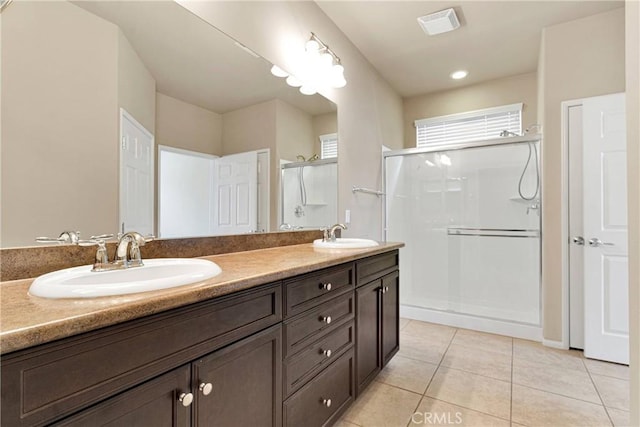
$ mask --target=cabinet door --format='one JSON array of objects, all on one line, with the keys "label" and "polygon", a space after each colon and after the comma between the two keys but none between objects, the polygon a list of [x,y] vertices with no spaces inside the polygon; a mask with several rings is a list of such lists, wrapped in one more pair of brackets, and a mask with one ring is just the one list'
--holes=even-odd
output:
[{"label": "cabinet door", "polygon": [[397,271],[382,278],[382,314],[381,318],[382,340],[382,357],[383,367],[387,364],[392,357],[396,354],[399,349],[399,274]]},{"label": "cabinet door", "polygon": [[221,426],[225,427],[240,426],[280,426],[282,410],[282,353],[281,326],[277,325],[230,346],[215,352],[193,363],[192,377],[193,391],[196,395],[195,406],[194,425],[204,427]]},{"label": "cabinet door", "polygon": [[358,394],[373,380],[381,368],[380,345],[381,335],[379,318],[380,310],[381,286],[381,278],[361,287],[356,290],[356,324],[357,336],[356,343],[357,355],[357,388]]},{"label": "cabinet door", "polygon": [[56,424],[56,426],[81,426],[92,427],[99,426],[144,427],[148,426],[161,427],[186,427],[190,425],[191,408],[183,406],[179,399],[183,393],[189,393],[190,373],[190,366],[188,365],[172,371],[91,407]]}]

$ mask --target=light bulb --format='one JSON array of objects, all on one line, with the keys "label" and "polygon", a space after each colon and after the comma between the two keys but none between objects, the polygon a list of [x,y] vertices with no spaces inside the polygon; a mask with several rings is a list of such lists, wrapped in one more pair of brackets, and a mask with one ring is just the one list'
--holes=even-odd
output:
[{"label": "light bulb", "polygon": [[468,73],[468,71],[464,70],[459,70],[450,74],[450,77],[453,79],[458,80],[467,77]]},{"label": "light bulb", "polygon": [[280,77],[288,77],[289,75],[288,73],[276,65],[274,64],[271,69],[271,73],[275,76]]},{"label": "light bulb", "polygon": [[327,52],[324,53],[320,55],[319,64],[322,69],[323,72],[328,72],[332,69],[333,63],[333,56]]},{"label": "light bulb", "polygon": [[341,64],[337,64],[332,67],[331,72],[331,79],[330,77],[331,85],[335,88],[341,88],[345,86],[347,82],[344,76],[344,68]]},{"label": "light bulb", "polygon": [[309,85],[302,85],[299,90],[300,90],[301,93],[305,95],[313,95],[318,92],[316,90],[313,86]]},{"label": "light bulb", "polygon": [[320,47],[319,43],[316,41],[312,39],[310,40],[308,40],[305,44],[305,50],[308,52],[313,52],[317,53]]},{"label": "light bulb", "polygon": [[302,82],[299,79],[292,75],[291,75],[287,77],[286,82],[289,85],[293,87],[298,87],[302,86]]}]

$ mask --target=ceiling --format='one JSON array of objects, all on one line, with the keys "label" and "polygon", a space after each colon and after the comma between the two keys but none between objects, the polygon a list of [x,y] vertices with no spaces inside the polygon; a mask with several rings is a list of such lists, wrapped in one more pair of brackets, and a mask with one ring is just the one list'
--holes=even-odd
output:
[{"label": "ceiling", "polygon": [[[315,0],[319,6],[401,96],[408,97],[472,84],[488,80],[536,71],[542,28],[625,6],[623,1],[401,1]],[[417,23],[417,17],[443,10],[454,7],[462,26],[456,31],[428,37]],[[466,79],[455,81],[449,78],[451,72],[464,68],[470,72]],[[345,64],[345,75],[349,65]]]},{"label": "ceiling", "polygon": [[76,5],[118,26],[156,81],[157,91],[170,96],[218,113],[223,113],[277,98],[314,115],[336,111],[336,105],[319,95],[307,96],[300,94],[298,90],[287,85],[284,80],[273,76],[270,72],[271,64],[262,58],[253,56],[238,46],[233,39],[199,18],[174,1],[107,1],[73,1]]}]

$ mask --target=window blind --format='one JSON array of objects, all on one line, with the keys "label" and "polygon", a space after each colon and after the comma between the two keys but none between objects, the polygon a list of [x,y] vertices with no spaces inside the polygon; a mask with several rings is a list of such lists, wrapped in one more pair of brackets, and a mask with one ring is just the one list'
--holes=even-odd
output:
[{"label": "window blind", "polygon": [[514,104],[450,115],[418,120],[414,122],[416,129],[417,148],[433,145],[448,143],[458,143],[497,138],[505,130],[519,134],[522,130],[521,116],[523,103]]},{"label": "window blind", "polygon": [[321,159],[338,158],[338,137],[336,132],[332,134],[320,135],[321,147]]}]

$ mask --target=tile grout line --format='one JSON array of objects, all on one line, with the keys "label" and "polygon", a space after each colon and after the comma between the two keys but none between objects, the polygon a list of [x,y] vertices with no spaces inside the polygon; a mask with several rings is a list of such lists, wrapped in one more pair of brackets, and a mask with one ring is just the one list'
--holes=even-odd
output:
[{"label": "tile grout line", "polygon": [[505,421],[510,421],[509,419],[493,414],[492,414],[476,409],[461,405],[461,404],[451,402],[437,398],[428,396],[424,396],[430,399],[445,403],[449,405],[456,406],[474,412],[494,418]]},{"label": "tile grout line", "polygon": [[[516,385],[533,390],[539,391],[545,393],[550,394],[572,400],[598,406],[606,406],[599,403],[578,398],[570,396],[565,395],[560,393],[546,390],[528,385],[517,383],[513,383]],[[612,409],[617,409],[616,407]]]},{"label": "tile grout line", "polygon": [[510,426],[513,426],[513,385],[514,363],[514,341],[512,337],[511,340],[511,370],[510,393],[510,409],[509,420]]},{"label": "tile grout line", "polygon": [[616,426],[615,425],[607,407],[594,380],[588,367],[583,359],[582,361],[585,368],[595,390],[601,402],[607,416],[612,426]]},{"label": "tile grout line", "polygon": [[[418,403],[418,404],[414,410],[414,414],[416,413],[419,407],[427,393],[428,389],[440,367],[443,359],[450,347],[453,340],[458,332],[459,328],[455,328],[454,333],[450,339],[448,344],[439,361],[436,368],[429,381]],[[411,418],[407,426],[408,427],[413,423]]]}]

